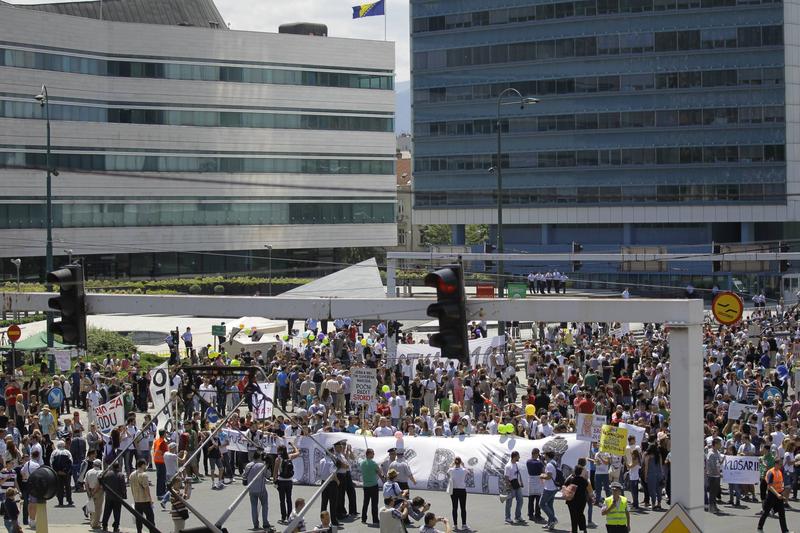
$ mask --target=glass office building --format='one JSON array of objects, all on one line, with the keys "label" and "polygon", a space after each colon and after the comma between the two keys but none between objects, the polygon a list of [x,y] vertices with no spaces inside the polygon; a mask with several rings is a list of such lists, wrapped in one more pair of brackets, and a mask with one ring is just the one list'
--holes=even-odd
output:
[{"label": "glass office building", "polygon": [[46,85],[52,129],[53,205],[54,253],[84,256],[89,277],[141,277],[267,271],[292,275],[333,268],[342,251],[395,245],[394,44],[308,35],[230,31],[211,0],[109,0],[16,7],[0,1],[0,246],[0,275],[11,280],[17,273],[8,258],[22,257],[23,277],[36,279],[44,273],[45,229],[45,110],[33,97]]},{"label": "glass office building", "polygon": [[[739,243],[793,238],[799,218],[797,151],[799,10],[796,3],[764,0],[583,0],[564,2],[541,0],[508,0],[501,3],[484,0],[412,1],[412,67],[415,174],[414,210],[418,224],[452,224],[454,242],[461,243],[466,224],[496,224],[497,178],[486,170],[496,164],[497,97],[508,86],[541,101],[522,110],[516,105],[502,106],[504,235],[506,251],[565,252],[578,241],[586,252],[630,250],[708,252],[712,242]],[[585,263],[584,271],[619,275],[623,265]],[[710,263],[678,265],[686,274],[711,272]],[[548,265],[510,265],[520,272]]]}]

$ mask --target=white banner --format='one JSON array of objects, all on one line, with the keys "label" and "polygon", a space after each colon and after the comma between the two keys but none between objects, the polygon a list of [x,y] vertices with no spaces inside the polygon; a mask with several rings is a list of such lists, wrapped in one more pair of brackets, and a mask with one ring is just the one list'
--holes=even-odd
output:
[{"label": "white banner", "polygon": [[646,428],[624,423],[620,423],[619,426],[621,428],[628,429],[628,437],[632,436],[636,438],[635,444],[641,447],[644,437],[646,433]]},{"label": "white banner", "polygon": [[738,420],[743,413],[754,414],[757,416],[757,428],[760,433],[762,425],[763,412],[757,412],[758,406],[736,402],[731,402],[728,409],[728,420]]},{"label": "white banner", "polygon": [[[149,390],[156,414],[170,401],[170,395],[172,387],[170,378],[169,377],[168,362],[164,362],[150,371],[150,383]],[[168,410],[158,416],[154,421],[158,429],[165,429],[168,423],[173,417],[174,404],[169,406]]]},{"label": "white banner", "polygon": [[261,393],[255,393],[253,397],[253,402],[255,405],[255,418],[260,420],[270,418],[273,416],[273,412],[275,395],[275,382],[271,383],[259,383],[258,386]]},{"label": "white banner", "polygon": [[67,350],[53,349],[52,352],[56,365],[61,372],[70,370],[71,366],[71,358],[77,356],[77,352],[74,350]]},{"label": "white banner", "polygon": [[376,388],[377,384],[376,369],[367,367],[361,367],[357,368],[351,368],[351,374],[352,378],[351,385],[351,403],[356,405],[365,404],[369,404],[376,398]]},{"label": "white banner", "polygon": [[225,429],[220,432],[224,433],[229,442],[228,449],[232,451],[247,452],[247,440],[245,437],[245,432],[231,429]]},{"label": "white banner", "polygon": [[[441,437],[404,437],[402,444],[405,451],[404,460],[409,463],[417,483],[410,487],[425,490],[445,490],[447,483],[447,472],[456,456],[461,458],[467,469],[466,483],[468,492],[490,494],[498,494],[504,469],[512,451],[519,451],[521,465],[531,456],[531,450],[538,447],[543,453],[551,450],[555,452],[555,459],[566,476],[570,474],[578,459],[589,454],[589,444],[577,440],[575,434],[564,434],[546,439],[531,440],[495,435],[479,435],[455,438]],[[320,460],[326,455],[320,445],[326,449],[341,440],[346,440],[353,450],[354,456],[351,470],[354,480],[360,481],[360,471],[357,464],[364,459],[366,448],[372,448],[375,452],[375,461],[381,464],[387,457],[389,448],[398,447],[399,442],[393,437],[366,437],[343,433],[318,433],[312,437],[298,437],[294,443],[301,452],[301,456],[294,460],[295,478],[301,484],[315,484],[321,482],[318,473]]]},{"label": "white banner", "polygon": [[[505,344],[505,336],[494,336],[492,337],[473,339],[468,341],[470,361],[471,366],[474,367],[478,364],[487,366],[489,357],[495,347],[500,351]],[[425,344],[397,344],[397,357],[388,356],[386,364],[393,365],[397,363],[397,358],[403,357],[412,360],[421,359],[432,360],[441,358],[441,349]]]},{"label": "white banner", "polygon": [[733,484],[740,484],[753,485],[759,483],[759,457],[755,456],[727,456],[723,456],[722,477],[722,482]]},{"label": "white banner", "polygon": [[124,403],[121,394],[110,401],[95,408],[95,420],[98,430],[104,433],[110,432],[114,428],[125,424]]},{"label": "white banner", "polygon": [[602,427],[608,421],[604,415],[598,415],[582,413],[577,414],[576,431],[576,437],[578,441],[595,442],[599,443]]}]

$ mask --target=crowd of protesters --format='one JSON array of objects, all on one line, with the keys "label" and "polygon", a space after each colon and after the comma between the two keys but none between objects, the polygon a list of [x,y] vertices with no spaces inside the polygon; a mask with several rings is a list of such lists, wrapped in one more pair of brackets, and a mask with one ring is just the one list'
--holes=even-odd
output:
[{"label": "crowd of protesters", "polygon": [[[634,334],[619,325],[591,323],[537,324],[528,339],[512,338],[467,369],[443,358],[388,358],[390,334],[400,342],[425,342],[386,323],[368,325],[341,319],[330,325],[310,319],[287,335],[277,336],[265,351],[230,353],[192,346],[190,330],[182,336],[189,361],[212,367],[210,372],[192,372],[178,361],[179,343],[173,343],[170,372],[178,397],[177,417],[167,430],[159,430],[144,413],[149,410],[149,374],[139,371],[138,355],[91,364],[78,360],[71,373],[50,377],[5,375],[5,405],[0,407],[0,455],[6,462],[0,477],[8,506],[13,508],[19,491],[21,524],[35,525],[35,499],[27,493],[26,480],[41,464],[51,466],[59,476],[58,505],[73,505],[73,492],[87,492],[85,510],[93,528],[119,529],[121,500],[130,491],[137,510],[151,520],[153,505],[169,506],[178,532],[190,517],[184,501],[191,496],[192,484],[209,481],[212,490],[223,490],[237,479],[248,484],[253,528],[271,530],[267,494],[273,484],[279,499],[280,524],[288,524],[306,504],[292,496],[294,448],[291,437],[334,431],[384,438],[400,433],[417,437],[496,434],[510,423],[517,438],[538,439],[574,431],[577,413],[604,415],[609,424],[630,423],[646,430],[641,446],[632,438],[623,456],[611,456],[593,444],[565,480],[549,453],[535,448],[530,458],[512,454],[504,471],[505,522],[536,522],[551,530],[559,521],[552,502],[560,491],[567,501],[573,533],[593,525],[595,514],[604,515],[608,531],[626,531],[634,513],[662,511],[670,502],[670,372],[668,328],[648,323]],[[797,497],[800,400],[792,383],[800,341],[800,314],[796,309],[760,308],[739,324],[728,328],[710,322],[704,327],[706,496],[709,513],[724,505],[764,505],[759,526],[774,512],[785,532],[784,506]],[[334,477],[323,493],[320,529],[327,531],[349,520],[378,523],[382,531],[403,531],[410,521],[420,521],[422,531],[433,532],[437,524],[467,530],[466,469],[459,457],[448,471],[452,521],[431,513],[428,505],[414,490],[415,478],[400,449],[378,458],[371,449],[360,463],[342,440],[319,465],[320,480]],[[726,454],[759,456],[762,465],[761,484],[724,486],[720,481],[721,457]],[[379,400],[362,412],[351,401],[351,369],[359,364],[377,368]],[[103,436],[91,419],[85,423],[76,409],[89,410],[120,394],[124,398],[126,422]],[[265,379],[235,367],[261,366],[276,387],[277,415],[261,421],[254,416],[253,382]],[[248,452],[231,451],[224,432],[213,435],[215,426],[208,420],[233,413],[226,426],[248,434]],[[742,418],[727,417],[732,401],[751,406]],[[359,469],[363,495],[360,508],[351,469]],[[66,400],[56,407],[49,405],[52,389],[60,388]],[[470,324],[471,335],[486,337],[487,324]],[[148,469],[155,469],[154,490],[145,483]],[[527,514],[523,517],[523,500],[528,497]]]}]

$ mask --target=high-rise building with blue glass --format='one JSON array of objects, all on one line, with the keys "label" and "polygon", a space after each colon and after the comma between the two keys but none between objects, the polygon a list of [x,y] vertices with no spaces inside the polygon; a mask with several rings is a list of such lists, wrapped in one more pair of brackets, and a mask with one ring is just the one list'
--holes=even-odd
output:
[{"label": "high-rise building with blue glass", "polygon": [[[740,243],[791,238],[797,234],[800,217],[798,126],[800,119],[800,5],[797,1],[741,0],[582,0],[563,2],[544,0],[411,0],[413,113],[415,173],[414,192],[415,224],[452,224],[455,243],[463,242],[465,224],[496,224],[497,178],[486,170],[495,165],[497,97],[508,86],[541,100],[537,106],[502,106],[504,235],[506,251],[566,252],[574,241],[583,244],[585,252],[629,249],[708,252],[711,242]],[[624,265],[585,264],[585,269],[621,279]],[[681,265],[684,274],[711,273],[711,264]],[[652,276],[653,281],[682,274],[669,268]]]}]

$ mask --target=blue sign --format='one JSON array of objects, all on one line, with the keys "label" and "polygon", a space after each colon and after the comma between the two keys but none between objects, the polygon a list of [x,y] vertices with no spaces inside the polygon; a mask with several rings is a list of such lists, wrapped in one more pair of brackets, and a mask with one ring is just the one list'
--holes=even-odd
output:
[{"label": "blue sign", "polygon": [[53,408],[60,408],[64,400],[64,394],[62,388],[51,388],[48,394],[47,399],[48,405]]},{"label": "blue sign", "polygon": [[782,392],[778,387],[772,386],[764,390],[762,397],[765,400],[772,399],[777,402],[782,402]]},{"label": "blue sign", "polygon": [[208,422],[213,424],[217,422],[219,420],[219,416],[217,412],[213,407],[209,407],[206,412],[206,418]]}]

